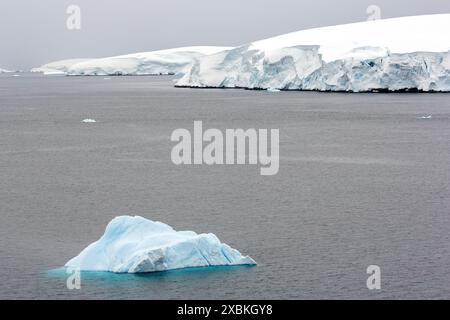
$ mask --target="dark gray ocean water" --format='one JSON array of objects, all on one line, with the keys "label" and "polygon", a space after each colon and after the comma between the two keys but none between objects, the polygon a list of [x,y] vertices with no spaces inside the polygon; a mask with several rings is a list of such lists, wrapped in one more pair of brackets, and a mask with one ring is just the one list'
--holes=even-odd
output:
[{"label": "dark gray ocean water", "polygon": [[[260,91],[175,89],[170,77],[53,77],[24,74],[19,77],[0,75],[0,298],[12,299],[21,298],[111,298],[115,299],[218,298],[295,298],[370,299],[393,298],[450,298],[450,200],[449,179],[450,157],[450,94],[355,94],[296,92],[270,93]],[[179,271],[142,275],[82,274],[81,290],[67,290],[65,272],[53,271],[101,236],[107,223],[114,217],[122,214],[137,215],[171,224],[175,229],[215,233],[221,240],[254,258],[260,265],[252,268],[219,268]],[[172,130],[179,128],[193,129],[193,120],[202,120],[205,128],[280,128],[280,172],[274,176],[261,176],[257,166],[175,166],[170,159]],[[381,269],[381,291],[369,291],[366,287],[366,267],[377,264]],[[97,124],[80,123],[85,118],[97,119]]]}]

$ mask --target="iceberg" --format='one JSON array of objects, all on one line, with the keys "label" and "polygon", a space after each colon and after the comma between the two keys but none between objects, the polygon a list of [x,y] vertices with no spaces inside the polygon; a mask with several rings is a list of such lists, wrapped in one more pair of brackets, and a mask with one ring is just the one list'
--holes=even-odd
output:
[{"label": "iceberg", "polygon": [[450,14],[429,15],[405,17],[371,21],[305,30],[251,43],[200,58],[174,83],[178,87],[270,89],[362,92],[391,91],[450,91],[450,42],[447,34],[450,29]]},{"label": "iceberg", "polygon": [[67,262],[65,266],[69,268],[78,268],[82,271],[105,271],[117,273],[142,273],[194,267],[245,265],[255,265],[256,263],[253,259],[247,256],[242,256],[240,252],[223,243],[213,234],[200,234],[190,231],[176,231],[168,225],[160,222],[156,222],[137,216],[120,216],[113,219],[107,226],[105,232],[101,238],[87,247],[77,256]]},{"label": "iceberg", "polygon": [[197,46],[199,47],[186,47],[164,50],[148,52],[136,53],[125,55],[96,59],[92,59],[71,65],[65,72],[69,75],[99,75],[103,76],[112,75],[165,75],[182,73],[189,69],[191,65],[201,57],[229,49],[229,47]]}]

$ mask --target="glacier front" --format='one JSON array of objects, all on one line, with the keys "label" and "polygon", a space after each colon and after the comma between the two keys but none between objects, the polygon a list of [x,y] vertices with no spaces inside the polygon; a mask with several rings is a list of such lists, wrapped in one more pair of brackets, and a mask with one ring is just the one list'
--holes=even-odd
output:
[{"label": "glacier front", "polygon": [[448,35],[450,28],[450,14],[416,16],[370,21],[301,31],[255,42],[201,58],[176,82],[176,86],[185,87],[246,88],[250,89],[340,91],[352,92],[381,91],[450,91],[450,41]]},{"label": "glacier front", "polygon": [[202,56],[216,53],[225,50],[230,49],[230,47],[207,46],[193,46],[146,52],[135,53],[124,55],[102,58],[92,59],[69,59],[48,63],[36,68],[31,69],[31,72],[38,72],[50,75],[94,76],[121,75],[159,75],[178,74],[188,70],[190,66]]},{"label": "glacier front", "polygon": [[230,48],[228,47],[199,46],[197,47],[186,47],[156,51],[138,53],[98,59],[94,59],[78,63],[73,65],[66,71],[68,75],[100,75],[104,76],[109,75],[160,75],[177,74],[182,73],[189,69],[192,64],[205,55],[213,54]]},{"label": "glacier front", "polygon": [[45,75],[65,75],[69,69],[70,68],[75,64],[88,61],[93,59],[83,58],[79,58],[75,59],[69,59],[56,61],[42,65],[42,66],[34,68],[31,69],[30,72],[37,73],[42,73]]},{"label": "glacier front", "polygon": [[137,216],[120,216],[113,219],[108,225],[103,236],[97,241],[89,245],[77,256],[66,263],[65,267],[78,268],[82,271],[105,271],[119,273],[142,273],[194,267],[245,265],[257,265],[252,258],[243,255],[238,251],[221,242],[214,234],[200,234],[190,231],[176,231],[168,225],[160,222],[156,222]]}]

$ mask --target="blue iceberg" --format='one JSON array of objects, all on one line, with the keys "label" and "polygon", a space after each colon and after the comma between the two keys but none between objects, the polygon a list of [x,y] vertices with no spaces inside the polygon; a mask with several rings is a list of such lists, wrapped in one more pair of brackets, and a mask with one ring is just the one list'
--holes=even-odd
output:
[{"label": "blue iceberg", "polygon": [[104,235],[97,241],[89,245],[77,256],[66,263],[65,267],[78,268],[82,271],[105,271],[119,273],[142,273],[194,267],[245,265],[257,265],[252,258],[243,255],[238,251],[223,243],[213,234],[200,234],[190,231],[176,231],[168,225],[160,222],[156,222],[137,216],[121,216],[113,219],[106,228]]}]

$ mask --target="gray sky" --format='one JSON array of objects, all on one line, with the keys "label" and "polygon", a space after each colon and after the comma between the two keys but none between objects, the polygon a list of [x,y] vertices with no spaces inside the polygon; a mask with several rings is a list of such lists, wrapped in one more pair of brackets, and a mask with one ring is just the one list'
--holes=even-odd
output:
[{"label": "gray sky", "polygon": [[[285,33],[308,28],[367,20],[366,8],[373,3],[381,8],[382,18],[411,15],[439,13],[450,13],[450,0],[313,0],[129,0],[0,0],[0,67],[14,69],[28,69],[51,61],[69,58],[88,57],[97,57],[191,45],[228,45],[233,46]],[[70,4],[78,5],[81,9],[81,30],[67,30],[66,21],[69,16],[65,11]]]}]

